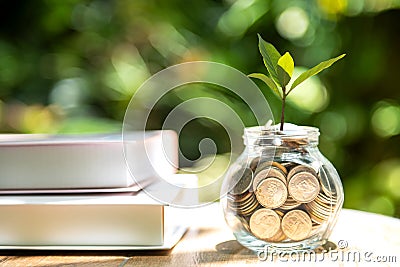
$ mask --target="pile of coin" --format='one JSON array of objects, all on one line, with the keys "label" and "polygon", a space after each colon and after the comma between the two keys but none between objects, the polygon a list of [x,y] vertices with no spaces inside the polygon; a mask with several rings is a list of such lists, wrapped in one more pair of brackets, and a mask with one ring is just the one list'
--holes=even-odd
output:
[{"label": "pile of coin", "polygon": [[252,184],[253,180],[253,172],[250,168],[246,168],[243,170],[239,171],[234,174],[233,180],[238,181],[232,191],[228,193],[228,206],[239,214],[244,216],[248,216],[252,214],[260,205],[251,189]]},{"label": "pile of coin", "polygon": [[300,241],[317,233],[322,224],[328,220],[332,213],[337,202],[336,192],[329,185],[324,169],[316,170],[306,164],[301,164],[290,162],[263,161],[256,157],[246,168],[234,174],[233,180],[237,181],[228,196],[228,207],[238,215],[248,231],[258,238],[271,242],[292,241]]},{"label": "pile of coin", "polygon": [[310,214],[312,221],[316,224],[321,224],[329,218],[331,214],[333,209],[333,205],[336,204],[337,200],[336,197],[330,197],[326,196],[326,194],[322,192],[320,192],[316,198],[311,202],[305,204],[305,210]]}]

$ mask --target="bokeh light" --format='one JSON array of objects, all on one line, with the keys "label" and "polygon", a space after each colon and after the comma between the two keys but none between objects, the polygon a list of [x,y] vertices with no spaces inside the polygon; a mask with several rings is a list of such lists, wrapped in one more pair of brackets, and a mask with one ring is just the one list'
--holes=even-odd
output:
[{"label": "bokeh light", "polygon": [[353,1],[348,1],[347,5],[347,9],[345,10],[345,14],[350,16],[354,16],[358,15],[363,11],[364,5],[365,0],[351,0]]},{"label": "bokeh light", "polygon": [[398,189],[400,184],[400,158],[392,158],[383,161],[377,164],[372,170],[371,175],[375,185],[379,192],[383,193],[387,193],[389,197],[396,199],[400,199],[400,194]]},{"label": "bokeh light", "polygon": [[364,10],[368,12],[380,12],[382,11],[399,5],[399,1],[395,0],[364,0]]},{"label": "bokeh light", "polygon": [[377,103],[374,111],[371,118],[371,122],[374,132],[378,135],[382,137],[389,137],[400,134],[400,106],[397,104],[392,104],[385,101],[381,101]]},{"label": "bokeh light", "polygon": [[[267,73],[257,46],[257,33],[276,46],[281,54],[289,50],[297,65],[311,67],[319,62],[343,53],[347,54],[344,60],[296,88],[289,97],[285,117],[288,122],[321,128],[320,149],[334,164],[342,178],[346,192],[345,207],[366,210],[400,217],[399,175],[400,157],[400,95],[396,70],[400,69],[399,35],[400,0],[322,0],[308,1],[256,0],[190,1],[133,1],[71,0],[67,1],[3,1],[0,5],[1,15],[0,44],[0,131],[4,133],[81,133],[120,132],[125,111],[131,97],[142,83],[153,74],[171,65],[194,60],[209,60],[227,64],[247,74],[255,72]],[[149,122],[149,129],[158,129],[169,112],[175,105],[194,97],[210,97],[231,105],[248,126],[254,124],[254,118],[249,115],[247,107],[234,95],[215,88],[201,87],[191,90],[175,90],[158,104]],[[223,162],[225,153],[229,152],[219,128],[213,123],[197,120],[183,134],[181,143],[190,158],[198,157],[196,139],[212,134],[217,143],[218,157],[214,160]],[[275,116],[275,121],[279,121],[281,102],[263,85],[255,81],[263,91]],[[208,177],[199,177],[202,184],[214,176],[211,172]],[[215,173],[219,173],[224,164],[216,164]],[[295,68],[295,77],[306,69]]]},{"label": "bokeh light", "polygon": [[344,116],[338,113],[332,112],[327,112],[322,114],[320,125],[321,134],[325,135],[325,136],[330,138],[332,140],[338,140],[342,139],[346,135],[348,126],[346,120]]},{"label": "bokeh light", "polygon": [[309,19],[307,13],[302,8],[298,7],[289,7],[280,14],[276,22],[276,26],[279,33],[284,37],[288,39],[298,39],[304,36],[309,26]]},{"label": "bokeh light", "polygon": [[261,0],[236,0],[230,7],[220,18],[218,22],[218,29],[222,32],[228,36],[240,37],[262,16],[268,11],[269,7],[269,2]]},{"label": "bokeh light", "polygon": [[[325,87],[317,76],[314,76],[305,81],[294,89],[288,96],[288,101],[304,111],[309,112],[317,112],[321,111],[328,105],[329,101],[329,95]],[[293,77],[291,81],[288,86],[289,89],[295,79],[302,73],[308,69],[300,67],[296,67],[293,73]]]},{"label": "bokeh light", "polygon": [[343,13],[346,10],[349,0],[318,0],[319,7],[320,7],[323,12],[330,16],[339,14]]},{"label": "bokeh light", "polygon": [[4,109],[3,104],[3,103],[0,99],[0,127],[2,125],[3,119],[3,112],[4,114],[3,107]]},{"label": "bokeh light", "polygon": [[108,72],[104,79],[105,84],[111,88],[114,92],[119,93],[112,96],[116,99],[126,99],[130,98],[138,87],[150,76],[146,65],[144,61],[134,46],[122,45],[115,49],[111,59],[113,69]]},{"label": "bokeh light", "polygon": [[400,187],[400,164],[398,164],[389,171],[386,186],[387,184],[387,188],[394,198],[400,199],[400,190],[398,190]]},{"label": "bokeh light", "polygon": [[69,111],[67,110],[73,109],[79,107],[84,104],[85,99],[87,98],[89,93],[88,90],[87,85],[85,80],[80,78],[70,78],[62,80],[55,84],[50,94],[50,99],[51,103],[58,106],[64,110]]},{"label": "bokeh light", "polygon": [[378,213],[382,213],[386,215],[393,216],[395,211],[395,207],[393,201],[387,197],[385,196],[378,196],[369,201],[368,207],[368,211]]}]

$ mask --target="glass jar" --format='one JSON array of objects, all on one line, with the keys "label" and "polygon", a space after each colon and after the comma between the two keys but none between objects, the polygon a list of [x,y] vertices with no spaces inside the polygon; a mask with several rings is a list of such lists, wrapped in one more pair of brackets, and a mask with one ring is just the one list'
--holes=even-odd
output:
[{"label": "glass jar", "polygon": [[276,127],[256,127],[246,128],[244,134],[245,150],[231,166],[226,174],[222,189],[223,195],[221,199],[226,220],[239,243],[250,249],[256,251],[264,251],[268,247],[273,250],[314,249],[324,244],[329,237],[335,224],[343,203],[344,197],[343,189],[339,175],[333,166],[321,153],[318,148],[319,129],[311,127],[305,127],[285,124],[285,131],[279,131]]}]

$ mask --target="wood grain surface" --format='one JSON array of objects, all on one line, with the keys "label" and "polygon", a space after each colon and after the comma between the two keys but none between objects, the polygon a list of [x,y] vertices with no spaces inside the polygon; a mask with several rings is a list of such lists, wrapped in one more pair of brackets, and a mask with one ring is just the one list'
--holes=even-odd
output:
[{"label": "wood grain surface", "polygon": [[[191,227],[180,242],[172,250],[166,251],[30,251],[6,250],[0,251],[0,266],[147,266],[244,266],[245,264],[267,266],[271,265],[270,258],[265,261],[260,261],[257,255],[238,244],[235,240],[230,230],[226,225],[220,208],[216,203],[209,206],[188,211]],[[317,254],[317,261],[309,261],[293,262],[294,258],[288,256],[281,258],[275,257],[272,264],[296,264],[296,266],[342,266],[348,264],[352,266],[362,266],[369,261],[373,262],[372,266],[376,266],[380,260],[379,266],[400,266],[400,220],[380,215],[351,210],[343,210],[330,240],[332,246],[346,246],[342,248],[337,248],[338,257],[330,255],[322,258],[322,254]],[[354,253],[362,255],[362,259],[341,259],[339,255],[354,255]],[[366,254],[370,258],[363,258]]]}]

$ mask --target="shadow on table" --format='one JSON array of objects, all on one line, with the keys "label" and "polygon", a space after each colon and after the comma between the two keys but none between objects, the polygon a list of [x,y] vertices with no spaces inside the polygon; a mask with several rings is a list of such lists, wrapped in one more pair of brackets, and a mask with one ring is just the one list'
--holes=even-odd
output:
[{"label": "shadow on table", "polygon": [[[252,251],[242,246],[238,241],[234,240],[230,240],[217,244],[215,248],[219,253],[228,254],[246,254],[250,255],[252,254],[256,254],[256,252],[252,252]],[[337,246],[336,244],[330,241],[327,241],[323,246],[319,247],[314,250],[316,253],[320,253],[324,251],[336,250]]]},{"label": "shadow on table", "polygon": [[112,250],[67,250],[0,250],[0,256],[122,256],[126,257],[133,256],[169,256],[172,250],[120,250],[116,251]]}]

